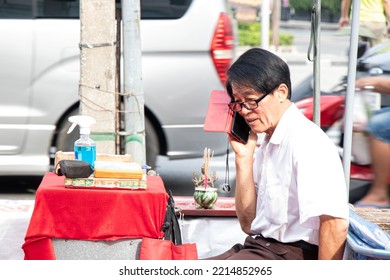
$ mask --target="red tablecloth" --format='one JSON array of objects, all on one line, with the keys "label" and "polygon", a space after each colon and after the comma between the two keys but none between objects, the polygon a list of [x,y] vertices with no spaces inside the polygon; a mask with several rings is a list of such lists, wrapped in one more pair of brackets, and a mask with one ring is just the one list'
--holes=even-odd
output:
[{"label": "red tablecloth", "polygon": [[168,196],[160,176],[147,176],[147,190],[131,190],[83,189],[65,188],[63,176],[59,176],[49,171],[43,178],[42,182],[37,190],[34,209],[25,238],[25,242],[22,247],[25,254],[25,259],[55,259],[55,253],[52,245],[51,238],[86,240],[115,240],[127,238],[140,238],[144,237],[157,238],[164,236],[161,230],[165,215]]}]

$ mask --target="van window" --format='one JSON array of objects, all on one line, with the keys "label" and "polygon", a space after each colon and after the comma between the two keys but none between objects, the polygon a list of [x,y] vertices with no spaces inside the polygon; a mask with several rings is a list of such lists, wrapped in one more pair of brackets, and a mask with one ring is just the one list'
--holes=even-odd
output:
[{"label": "van window", "polygon": [[[0,2],[0,19],[34,19],[38,18],[79,19],[79,6],[80,0],[9,0]],[[176,19],[180,18],[185,14],[192,2],[192,0],[141,0],[141,19]],[[117,6],[120,7],[121,0],[116,0]]]},{"label": "van window", "polygon": [[141,0],[141,19],[176,19],[181,18],[185,14],[192,2],[192,0]]},{"label": "van window", "polygon": [[0,4],[0,19],[32,19],[32,1],[30,0],[8,0],[6,1],[2,1]]}]

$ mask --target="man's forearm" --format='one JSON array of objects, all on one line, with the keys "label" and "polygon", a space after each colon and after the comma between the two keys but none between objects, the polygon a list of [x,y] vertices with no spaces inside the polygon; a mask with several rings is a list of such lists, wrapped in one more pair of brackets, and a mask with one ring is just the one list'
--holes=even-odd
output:
[{"label": "man's forearm", "polygon": [[343,219],[330,217],[331,216],[321,216],[320,219],[319,242],[319,253],[318,258],[321,260],[339,260],[343,258],[344,251],[348,229],[348,221]]},{"label": "man's forearm", "polygon": [[240,159],[236,158],[236,180],[235,201],[235,205],[237,216],[239,220],[242,230],[247,234],[251,234],[251,224],[256,214],[256,193],[253,180],[252,159]]}]

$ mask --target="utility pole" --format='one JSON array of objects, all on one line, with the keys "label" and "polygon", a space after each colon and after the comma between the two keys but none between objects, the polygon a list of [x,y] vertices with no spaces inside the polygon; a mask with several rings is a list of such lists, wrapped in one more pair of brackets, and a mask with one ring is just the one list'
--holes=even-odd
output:
[{"label": "utility pole", "polygon": [[123,41],[123,63],[124,73],[123,77],[124,89],[124,107],[125,115],[124,119],[125,125],[125,131],[123,132],[125,139],[125,149],[127,154],[131,154],[134,161],[142,163],[146,163],[145,127],[144,114],[144,98],[142,78],[141,51],[140,26],[140,20],[141,16],[140,9],[140,0],[122,0]]},{"label": "utility pole", "polygon": [[270,20],[270,0],[263,0],[261,4],[261,47],[264,49],[268,50],[269,48],[269,40]]},{"label": "utility pole", "polygon": [[281,1],[279,0],[274,0],[273,4],[272,15],[272,45],[276,48],[274,49],[278,49],[280,43],[279,40],[280,19],[281,11]]},{"label": "utility pole", "polygon": [[320,76],[321,76],[320,72],[321,68],[320,66],[321,58],[321,46],[320,41],[321,35],[320,37],[321,31],[321,0],[313,0],[312,17],[312,24],[314,24],[315,28],[312,28],[315,30],[313,36],[314,43],[313,56],[314,62],[313,66],[314,80],[313,91],[314,89],[313,111],[314,109],[313,116],[313,120],[317,125],[321,126],[321,113],[320,94],[321,96],[320,89],[320,80],[321,82]]},{"label": "utility pole", "polygon": [[115,10],[115,1],[111,0],[81,0],[80,5],[80,80],[79,86],[80,102],[80,114],[90,116],[96,119],[96,124],[91,127],[91,138],[96,141],[97,148],[97,152],[101,154],[115,154],[116,148],[116,99],[116,37]]}]

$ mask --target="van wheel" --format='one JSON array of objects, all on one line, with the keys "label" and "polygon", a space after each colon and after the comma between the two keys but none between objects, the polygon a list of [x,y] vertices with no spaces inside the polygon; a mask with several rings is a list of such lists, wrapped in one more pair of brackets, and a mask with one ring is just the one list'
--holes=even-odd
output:
[{"label": "van wheel", "polygon": [[71,124],[68,120],[68,117],[76,115],[78,115],[80,110],[76,109],[69,114],[59,126],[57,142],[56,143],[57,151],[70,152],[74,151],[74,143],[79,137],[79,128],[77,125],[74,129],[70,134],[66,134]]},{"label": "van wheel", "polygon": [[151,121],[147,118],[145,118],[145,127],[146,157],[146,163],[153,169],[157,168],[156,167],[157,156],[160,154],[160,150],[159,139],[158,135]]}]

